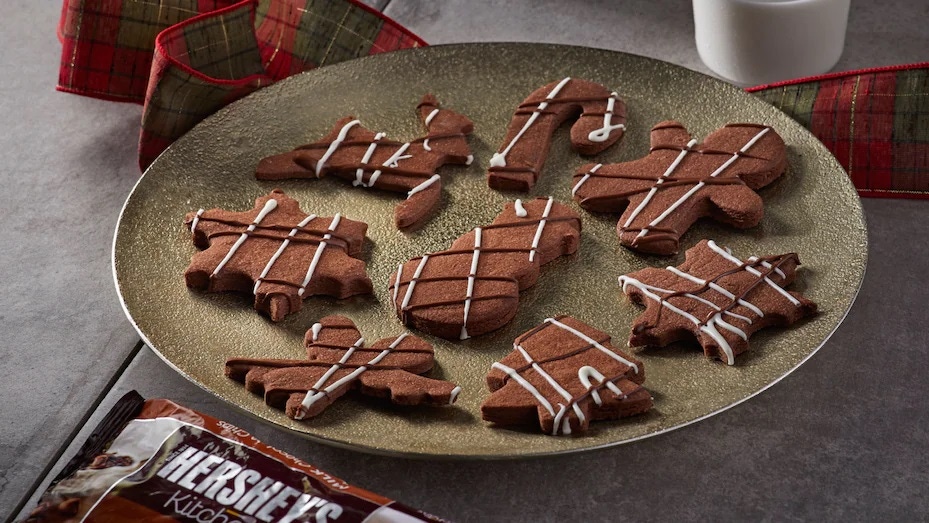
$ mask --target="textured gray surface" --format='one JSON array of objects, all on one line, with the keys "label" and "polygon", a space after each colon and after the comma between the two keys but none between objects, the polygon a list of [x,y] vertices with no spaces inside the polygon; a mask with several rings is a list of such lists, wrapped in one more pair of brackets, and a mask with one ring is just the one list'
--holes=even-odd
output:
[{"label": "textured gray surface", "polygon": [[[310,443],[251,420],[183,380],[146,349],[137,357],[103,405],[111,405],[122,391],[136,388],[149,397],[168,397],[243,426],[264,440],[363,486],[459,521],[494,520],[612,520],[617,518],[727,520],[910,520],[925,517],[929,487],[929,412],[923,407],[927,387],[920,371],[927,349],[921,330],[929,321],[928,246],[919,240],[929,235],[929,201],[864,200],[870,239],[869,268],[860,297],[844,325],[815,357],[771,390],[732,410],[679,431],[623,447],[571,457],[521,461],[458,463],[415,461],[367,456]],[[6,73],[0,85],[0,113],[8,130],[0,136],[3,232],[0,254],[4,292],[0,297],[0,356],[14,377],[0,382],[0,474],[0,516],[8,513],[64,441],[135,344],[135,337],[119,307],[110,276],[109,247],[118,209],[138,176],[135,153],[139,108],[54,93],[60,49],[52,31],[59,15],[57,2],[6,1],[0,23],[0,63]],[[532,41],[589,45],[647,55],[706,72],[693,47],[690,7],[687,2],[467,1],[428,2],[392,0],[385,11],[432,43],[476,41]],[[846,49],[837,70],[927,60],[929,33],[925,26],[929,2],[853,2]]]},{"label": "textured gray surface", "polygon": [[0,135],[0,211],[4,229],[0,237],[0,283],[0,360],[13,378],[0,381],[0,455],[0,513],[17,502],[48,461],[51,452],[61,444],[133,347],[137,336],[124,318],[112,281],[109,252],[118,211],[139,174],[135,156],[140,107],[106,102],[54,92],[61,49],[54,32],[60,8],[50,1],[36,2],[18,1],[4,4],[0,25],[0,63],[5,72],[0,85],[0,109],[4,130]]}]

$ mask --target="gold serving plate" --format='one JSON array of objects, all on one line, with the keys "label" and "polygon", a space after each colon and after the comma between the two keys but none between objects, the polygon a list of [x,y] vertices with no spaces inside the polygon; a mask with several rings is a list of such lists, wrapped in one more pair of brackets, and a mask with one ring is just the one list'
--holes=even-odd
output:
[{"label": "gold serving plate", "polygon": [[[860,287],[866,264],[866,231],[860,203],[850,181],[836,160],[807,130],[780,111],[734,87],[695,72],[652,59],[590,48],[528,44],[472,44],[429,47],[385,54],[326,67],[282,81],[223,109],[178,140],[148,169],[127,200],[115,233],[114,266],[117,285],[127,313],[146,342],[169,364],[198,385],[255,416],[318,441],[381,454],[477,458],[510,457],[564,453],[625,443],[680,427],[734,406],[777,382],[811,356],[840,324]],[[538,285],[522,293],[515,320],[500,331],[457,343],[417,333],[435,344],[437,365],[429,376],[453,381],[464,389],[454,407],[396,407],[376,399],[348,396],[309,421],[293,421],[222,374],[226,358],[303,358],[302,335],[321,316],[336,313],[352,317],[368,340],[395,335],[404,329],[393,314],[387,285],[399,262],[444,247],[464,232],[493,220],[505,202],[527,195],[501,193],[487,188],[484,173],[491,155],[500,145],[514,109],[535,88],[567,76],[597,81],[619,92],[628,105],[627,131],[622,141],[594,159],[603,163],[627,161],[647,154],[650,126],[667,118],[681,121],[698,139],[730,121],[771,124],[788,145],[789,169],[779,181],[761,191],[767,210],[760,226],[744,231],[701,220],[682,238],[682,250],[710,237],[742,257],[797,252],[803,264],[794,287],[819,304],[819,315],[792,328],[763,330],[751,339],[751,349],[732,366],[705,358],[696,343],[638,351],[656,404],[650,413],[634,418],[593,423],[587,434],[556,438],[532,431],[495,428],[480,419],[479,405],[488,393],[483,379],[492,363],[511,351],[513,338],[551,316],[568,313],[610,334],[621,347],[640,308],[627,302],[617,283],[617,276],[645,267],[678,264],[684,256],[660,257],[639,255],[619,245],[614,229],[619,214],[590,214],[571,201],[572,172],[588,160],[570,149],[567,126],[557,131],[543,172],[531,196],[553,196],[581,213],[584,228],[579,253],[544,266]],[[343,301],[315,297],[306,301],[303,310],[276,325],[252,309],[252,297],[191,292],[182,275],[195,249],[182,221],[186,212],[200,208],[251,209],[255,198],[279,187],[300,201],[304,211],[328,216],[337,212],[370,225],[364,257],[376,294]],[[443,167],[444,194],[441,212],[416,233],[402,233],[393,226],[393,209],[403,195],[357,188],[336,179],[259,182],[252,175],[259,159],[321,138],[342,116],[355,115],[368,129],[384,131],[393,139],[411,139],[424,134],[414,109],[423,94],[432,92],[444,106],[469,116],[476,124],[470,141],[476,161],[469,167]]]}]

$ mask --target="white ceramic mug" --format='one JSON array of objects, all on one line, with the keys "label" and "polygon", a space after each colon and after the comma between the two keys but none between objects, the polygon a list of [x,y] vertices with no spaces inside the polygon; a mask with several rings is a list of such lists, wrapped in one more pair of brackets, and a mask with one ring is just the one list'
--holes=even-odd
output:
[{"label": "white ceramic mug", "polygon": [[839,61],[844,45],[850,0],[693,0],[696,44],[700,57],[709,68],[724,78],[742,85],[755,85],[819,74],[829,71]]}]

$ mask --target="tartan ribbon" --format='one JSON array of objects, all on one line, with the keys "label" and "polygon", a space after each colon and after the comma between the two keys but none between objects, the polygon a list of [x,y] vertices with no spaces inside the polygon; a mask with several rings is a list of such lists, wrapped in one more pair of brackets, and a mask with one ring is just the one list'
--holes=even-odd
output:
[{"label": "tartan ribbon", "polygon": [[[312,68],[380,52],[426,45],[423,40],[382,14],[353,0],[64,0],[59,35],[63,45],[58,90],[112,100],[142,103],[143,111],[139,148],[140,167],[146,168],[160,152],[197,123],[225,105],[277,80]],[[750,92],[781,109],[812,131],[839,160],[862,196],[929,198],[929,62],[824,75],[750,88]]]},{"label": "tartan ribbon", "polygon": [[140,166],[145,169],[158,154],[197,123],[220,108],[260,88],[298,72],[370,54],[426,45],[422,39],[382,14],[353,0],[64,0],[58,32],[63,45],[58,90],[110,100],[142,103],[143,109],[139,149]]},{"label": "tartan ribbon", "polygon": [[929,62],[830,74],[754,87],[747,90],[779,108],[805,126],[831,151],[846,170],[861,197],[929,198]]}]

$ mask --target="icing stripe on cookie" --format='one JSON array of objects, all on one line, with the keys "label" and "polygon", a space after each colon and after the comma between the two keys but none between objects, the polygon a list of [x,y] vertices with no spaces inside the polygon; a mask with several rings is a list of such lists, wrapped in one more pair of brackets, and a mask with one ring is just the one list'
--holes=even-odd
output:
[{"label": "icing stripe on cookie", "polygon": [[603,127],[590,132],[588,135],[588,140],[595,142],[602,142],[606,141],[614,130],[625,130],[626,126],[622,124],[611,125],[615,103],[619,96],[617,92],[612,92],[607,101],[607,107],[604,116],[604,120]]},{"label": "icing stripe on cookie", "polygon": [[646,196],[643,200],[633,211],[623,226],[623,228],[628,228],[632,222],[647,205],[658,191],[661,183],[673,173],[691,149],[698,141],[694,139],[691,139],[668,168],[656,182],[655,186],[651,188]]},{"label": "icing stripe on cookie", "polygon": [[[356,368],[352,372],[320,390],[322,386],[326,384],[333,374],[349,361],[352,354],[364,344],[364,337],[360,338],[346,351],[345,355],[324,374],[308,392],[302,403],[303,408],[307,410],[321,398],[331,393],[340,387],[356,379],[371,366],[376,365],[394,350],[409,334],[405,332],[399,336],[387,347],[366,363]],[[303,419],[302,415],[295,419]]]},{"label": "icing stripe on cookie", "polygon": [[318,247],[314,253],[314,256],[309,266],[305,277],[298,291],[298,296],[302,297],[315,272],[317,266],[328,243],[332,238],[332,232],[336,231],[341,219],[341,214],[337,213],[333,218],[328,228],[328,232],[323,237]]},{"label": "icing stripe on cookie", "polygon": [[[493,155],[490,161],[490,167],[506,167],[506,157],[512,148],[524,134],[532,125],[543,111],[548,107],[547,101],[539,102],[537,107],[530,116],[517,134],[504,149],[504,150]],[[570,77],[566,77],[558,84],[554,87],[550,93],[546,96],[546,100],[550,100],[554,98],[571,79]]]},{"label": "icing stripe on cookie", "polygon": [[440,175],[436,174],[431,177],[425,181],[415,187],[408,192],[407,198],[411,197],[415,194],[427,188],[433,184],[440,179]]},{"label": "icing stripe on cookie", "polygon": [[529,253],[529,262],[533,261],[538,248],[539,242],[552,207],[553,203],[553,198],[549,197],[534,237],[531,246]]},{"label": "icing stripe on cookie", "polygon": [[572,189],[571,196],[575,196],[579,188],[582,187],[585,182],[590,178],[592,174],[596,173],[602,166],[602,164],[596,164],[591,170],[582,177]]},{"label": "icing stripe on cookie", "polygon": [[[363,164],[367,164],[374,152],[378,144],[377,142],[385,136],[384,133],[377,133],[370,144],[363,156],[360,163]],[[365,186],[363,179],[364,169],[360,166],[356,171],[356,179],[352,182],[354,187],[360,185]]]},{"label": "icing stripe on cookie", "polygon": [[556,326],[573,334],[584,341],[590,344],[605,354],[618,361],[627,365],[633,369],[635,373],[639,372],[638,366],[634,363],[620,356],[613,351],[608,349],[600,343],[583,333],[553,318],[546,318],[545,322]]},{"label": "icing stripe on cookie", "polygon": [[[743,262],[739,259],[722,249],[713,240],[709,240],[708,246],[724,258],[733,263],[742,267],[748,272],[756,276],[762,277],[762,273],[750,265]],[[787,291],[775,283],[768,277],[764,277],[764,281],[787,299],[793,304],[798,307],[801,305],[800,301],[795,298]]]},{"label": "icing stripe on cookie", "polygon": [[474,247],[470,269],[468,276],[466,296],[464,303],[464,314],[460,337],[461,340],[468,339],[467,326],[471,303],[474,292],[475,281],[477,276],[478,265],[480,253],[482,229],[479,227],[474,229],[475,237]]},{"label": "icing stripe on cookie", "polygon": [[319,178],[326,162],[335,152],[344,140],[345,140],[350,129],[356,125],[360,124],[360,121],[356,119],[345,124],[340,131],[337,137],[330,145],[320,160],[316,163],[315,172],[316,177]]},{"label": "icing stripe on cookie", "polygon": [[[690,198],[694,194],[707,184],[705,181],[701,181],[684,194],[657,217],[649,223],[648,227],[642,229],[637,236],[637,238],[644,237],[648,232],[650,227],[655,227],[682,204]],[[769,127],[765,127],[752,138],[741,148],[728,159],[707,178],[714,178],[723,172],[733,163],[739,158],[742,153],[745,153],[771,129]]]},{"label": "icing stripe on cookie", "polygon": [[278,203],[276,199],[270,198],[265,204],[263,208],[258,214],[255,219],[239,237],[233,245],[230,250],[213,271],[210,277],[216,276],[232,257],[239,248],[246,240],[250,233],[254,231],[258,224],[272,211],[276,208]]},{"label": "icing stripe on cookie", "polygon": [[262,271],[253,288],[253,294],[257,295],[259,287],[268,274],[274,264],[289,244],[291,239],[304,227],[318,216],[311,214],[301,221],[296,227],[292,229],[279,248],[272,256]]}]

